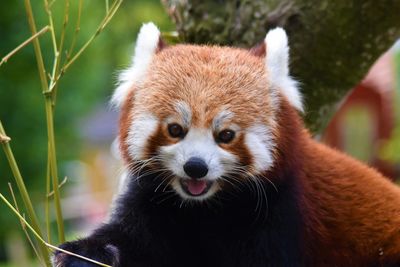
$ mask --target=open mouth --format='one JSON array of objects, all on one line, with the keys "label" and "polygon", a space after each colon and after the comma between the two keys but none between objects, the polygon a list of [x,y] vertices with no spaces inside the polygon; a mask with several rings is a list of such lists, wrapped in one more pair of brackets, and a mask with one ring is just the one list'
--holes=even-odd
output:
[{"label": "open mouth", "polygon": [[188,179],[180,179],[180,184],[185,193],[191,196],[201,196],[206,194],[214,183],[213,181],[202,180]]}]

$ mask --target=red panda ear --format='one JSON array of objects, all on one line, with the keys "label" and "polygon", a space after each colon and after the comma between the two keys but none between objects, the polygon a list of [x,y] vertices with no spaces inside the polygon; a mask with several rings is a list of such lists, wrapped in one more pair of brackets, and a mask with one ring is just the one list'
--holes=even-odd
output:
[{"label": "red panda ear", "polygon": [[298,110],[303,112],[302,97],[298,87],[298,83],[289,75],[289,52],[288,39],[285,30],[281,28],[275,28],[267,33],[264,43],[265,43],[265,64],[267,69],[269,81],[272,86],[281,92],[282,95],[287,98],[290,104]]},{"label": "red panda ear", "polygon": [[252,55],[263,58],[266,56],[266,43],[263,41],[252,47],[249,51]]},{"label": "red panda ear", "polygon": [[134,54],[130,67],[120,73],[118,86],[113,95],[111,101],[112,105],[119,108],[125,101],[134,84],[139,85],[144,79],[145,75],[154,55],[166,47],[166,45],[162,39],[158,28],[152,23],[145,23],[141,28],[137,38]]}]

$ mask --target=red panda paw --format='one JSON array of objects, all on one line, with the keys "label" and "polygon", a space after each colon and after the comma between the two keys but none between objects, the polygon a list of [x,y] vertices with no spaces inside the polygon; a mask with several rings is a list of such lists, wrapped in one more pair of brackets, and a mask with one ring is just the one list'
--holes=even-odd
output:
[{"label": "red panda paw", "polygon": [[[109,244],[104,245],[99,243],[95,240],[87,239],[83,239],[75,241],[64,243],[59,248],[82,256],[101,263],[109,265],[115,267],[119,267],[119,251],[117,247],[113,245]],[[100,266],[95,263],[60,251],[56,251],[53,256],[52,261],[53,267],[93,267]]]}]

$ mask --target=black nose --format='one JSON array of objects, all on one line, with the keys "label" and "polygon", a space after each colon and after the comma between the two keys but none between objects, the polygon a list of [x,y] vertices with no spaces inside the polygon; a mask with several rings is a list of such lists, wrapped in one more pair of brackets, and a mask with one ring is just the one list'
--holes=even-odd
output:
[{"label": "black nose", "polygon": [[208,167],[206,163],[200,158],[196,157],[192,157],[184,164],[183,168],[186,174],[192,178],[198,179],[203,177],[207,175],[208,171]]}]

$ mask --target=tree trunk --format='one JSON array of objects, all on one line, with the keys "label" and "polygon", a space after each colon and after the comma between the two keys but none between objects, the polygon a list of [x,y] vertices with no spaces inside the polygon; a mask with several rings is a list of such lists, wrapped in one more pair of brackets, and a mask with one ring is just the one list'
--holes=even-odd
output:
[{"label": "tree trunk", "polygon": [[285,28],[289,36],[291,51],[291,74],[300,82],[305,101],[305,120],[311,130],[316,133],[320,132],[326,126],[338,103],[364,76],[370,67],[381,54],[389,48],[400,35],[400,0],[338,0],[334,1],[326,0],[217,0],[162,0],[177,26],[177,30],[185,42],[201,44],[214,44],[250,47],[263,40],[268,29],[278,26]]}]

